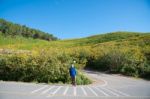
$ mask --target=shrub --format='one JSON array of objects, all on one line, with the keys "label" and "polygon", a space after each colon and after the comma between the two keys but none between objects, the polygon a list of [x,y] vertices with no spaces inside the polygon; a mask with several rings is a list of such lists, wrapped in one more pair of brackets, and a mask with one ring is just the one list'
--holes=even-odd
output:
[{"label": "shrub", "polygon": [[80,72],[78,72],[78,74],[76,78],[76,81],[77,85],[82,85],[91,84],[93,82],[85,76],[85,75]]},{"label": "shrub", "polygon": [[77,48],[79,47],[72,49],[71,50],[70,56],[72,57],[72,60],[74,60],[78,63],[76,63],[76,68],[81,69],[82,69],[86,66],[87,60],[87,59],[90,55],[90,49],[85,47],[86,48]]},{"label": "shrub", "polygon": [[[39,52],[35,54],[26,55],[22,54],[1,55],[0,56],[0,80],[5,80],[22,81],[29,82],[33,81],[36,82],[55,83],[61,82],[64,83],[68,83],[70,82],[69,69],[70,64],[72,60],[72,59],[69,55],[64,52],[51,52],[43,50],[42,52]],[[77,78],[77,82],[82,82],[80,83],[76,83],[79,84],[88,84],[89,82],[88,78],[84,77],[84,75],[80,74],[78,74]]]},{"label": "shrub", "polygon": [[129,76],[133,76],[137,77],[138,76],[138,72],[136,68],[136,67],[128,65],[127,65],[123,66],[123,68],[121,70],[122,73]]},{"label": "shrub", "polygon": [[140,48],[141,47],[136,46],[124,47],[109,46],[109,48],[106,47],[102,48],[96,48],[97,51],[95,55],[93,53],[88,59],[87,66],[90,68],[102,71],[107,71],[112,72],[121,73],[125,75],[133,76],[138,77],[150,77],[149,60],[148,56],[145,56],[145,55]]},{"label": "shrub", "polygon": [[97,70],[105,71],[107,70],[113,72],[118,72],[121,68],[121,67],[123,64],[124,57],[124,53],[119,50],[118,50],[114,48],[108,49],[106,50],[102,48],[100,48],[99,51],[100,52],[95,54],[97,55],[91,57],[88,59],[88,63],[87,63],[90,68],[90,65],[92,65],[92,68],[99,69]]}]

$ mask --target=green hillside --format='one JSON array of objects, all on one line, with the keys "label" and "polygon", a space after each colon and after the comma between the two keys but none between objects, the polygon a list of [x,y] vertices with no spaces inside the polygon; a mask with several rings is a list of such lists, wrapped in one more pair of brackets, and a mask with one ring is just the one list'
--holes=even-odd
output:
[{"label": "green hillside", "polygon": [[3,19],[0,19],[0,31],[2,35],[3,33],[3,36],[11,36],[13,37],[18,36],[22,36],[27,38],[31,37],[29,38],[40,39],[49,41],[56,40],[58,39],[52,35],[52,34],[44,32],[40,30],[27,27],[26,25],[22,25],[10,22]]},{"label": "green hillside", "polygon": [[148,36],[150,35],[150,33],[140,33],[124,32],[113,32],[115,33],[110,33],[97,35],[84,38],[76,39],[65,40],[61,40],[50,42],[48,42],[43,40],[28,38],[26,38],[18,36],[13,37],[9,36],[6,37],[2,35],[0,35],[0,48],[3,48],[18,49],[31,50],[35,48],[66,48],[66,47],[68,48],[80,46],[92,46],[103,43],[111,41],[112,43],[112,41],[117,42],[127,41],[131,39],[135,39],[139,40],[143,38],[141,37]]},{"label": "green hillside", "polygon": [[51,42],[43,40],[36,39],[30,38],[32,37],[27,38],[20,36],[14,36],[16,37],[8,36],[4,36],[1,32],[0,39],[0,72],[0,79],[3,80],[28,81],[26,82],[34,81],[38,82],[55,83],[70,83],[68,69],[74,60],[77,62],[75,65],[78,70],[77,83],[80,84],[88,84],[92,82],[81,72],[80,73],[80,69],[86,68],[95,69],[101,71],[105,71],[113,73],[119,73],[130,76],[146,78],[150,78],[150,33],[122,32],[115,32],[113,33],[109,33],[91,36],[89,37],[77,39],[62,40],[52,41]]}]

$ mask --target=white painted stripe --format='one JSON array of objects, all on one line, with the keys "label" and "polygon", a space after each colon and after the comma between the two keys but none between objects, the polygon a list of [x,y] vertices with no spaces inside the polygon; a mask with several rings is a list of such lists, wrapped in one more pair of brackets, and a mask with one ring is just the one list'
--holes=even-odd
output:
[{"label": "white painted stripe", "polygon": [[100,92],[104,94],[106,96],[110,96],[108,94],[96,87],[93,87],[96,89]]},{"label": "white painted stripe", "polygon": [[76,96],[76,87],[74,87],[74,96]]},{"label": "white painted stripe", "polygon": [[52,97],[52,95],[54,95],[59,91],[62,86],[59,86],[54,92],[47,96],[48,97]]},{"label": "white painted stripe", "polygon": [[92,88],[88,87],[87,88],[93,93],[94,93],[95,96],[99,96],[97,94]]},{"label": "white painted stripe", "polygon": [[44,94],[51,90],[51,89],[55,87],[53,86],[49,88],[41,93],[42,94]]},{"label": "white painted stripe", "polygon": [[61,86],[59,86],[52,94],[54,95],[55,94],[63,87]]},{"label": "white painted stripe", "polygon": [[47,85],[45,86],[44,86],[31,92],[31,93],[35,93],[49,86]]},{"label": "white painted stripe", "polygon": [[63,94],[64,95],[66,95],[67,91],[68,91],[69,87],[67,86]]},{"label": "white painted stripe", "polygon": [[120,96],[120,95],[108,89],[100,87],[105,90],[106,90],[116,96]]},{"label": "white painted stripe", "polygon": [[131,96],[127,94],[115,89],[109,88],[107,89],[110,89],[121,94],[122,95],[127,96]]},{"label": "white painted stripe", "polygon": [[87,94],[83,87],[81,87],[82,90],[85,96],[87,96]]}]

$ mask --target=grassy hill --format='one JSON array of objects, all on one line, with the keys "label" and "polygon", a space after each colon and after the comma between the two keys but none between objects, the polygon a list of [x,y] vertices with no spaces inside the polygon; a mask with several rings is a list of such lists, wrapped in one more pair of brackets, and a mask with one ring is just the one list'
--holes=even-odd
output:
[{"label": "grassy hill", "polygon": [[128,40],[132,42],[131,40],[134,39],[138,40],[143,39],[145,39],[141,37],[147,36],[145,37],[149,37],[150,33],[144,33],[122,32],[113,32],[115,33],[111,33],[96,35],[84,38],[77,39],[63,40],[54,41],[50,42],[42,40],[29,38],[26,38],[18,36],[13,37],[9,36],[5,37],[1,35],[0,36],[0,48],[5,48],[16,49],[20,49],[31,50],[35,48],[66,48],[66,47],[68,48],[80,46],[92,46],[103,43],[104,44],[106,42],[113,42],[111,41],[117,42],[128,41]]},{"label": "grassy hill", "polygon": [[11,37],[18,36],[22,36],[26,38],[31,37],[29,38],[40,39],[49,41],[56,40],[58,39],[52,35],[52,34],[44,32],[40,30],[27,27],[28,26],[18,24],[11,22],[5,20],[0,18],[0,31],[2,35],[3,33],[3,36],[13,36]]},{"label": "grassy hill", "polygon": [[[109,33],[91,36],[89,37],[77,39],[62,40],[52,41],[51,42],[43,40],[36,39],[30,38],[26,38],[19,36],[11,37],[13,36],[6,36],[0,35],[0,64],[1,68],[0,77],[1,80],[30,81],[58,83],[58,82],[65,83],[69,83],[69,76],[68,69],[70,65],[74,60],[77,62],[75,65],[77,69],[89,68],[94,69],[101,71],[104,71],[116,73],[123,73],[121,74],[137,77],[150,78],[150,33],[122,32],[115,32],[113,33]],[[77,84],[88,84],[92,82],[79,71],[77,78]]]}]

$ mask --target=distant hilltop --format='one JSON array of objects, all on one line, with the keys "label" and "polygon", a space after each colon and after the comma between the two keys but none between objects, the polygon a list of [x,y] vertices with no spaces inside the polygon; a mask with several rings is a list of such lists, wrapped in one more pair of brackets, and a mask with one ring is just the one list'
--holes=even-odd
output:
[{"label": "distant hilltop", "polygon": [[50,41],[57,40],[58,38],[49,33],[46,33],[40,30],[35,29],[27,27],[28,26],[13,23],[5,20],[4,19],[0,19],[0,33],[4,35],[5,36],[22,36],[28,38],[40,39]]}]

